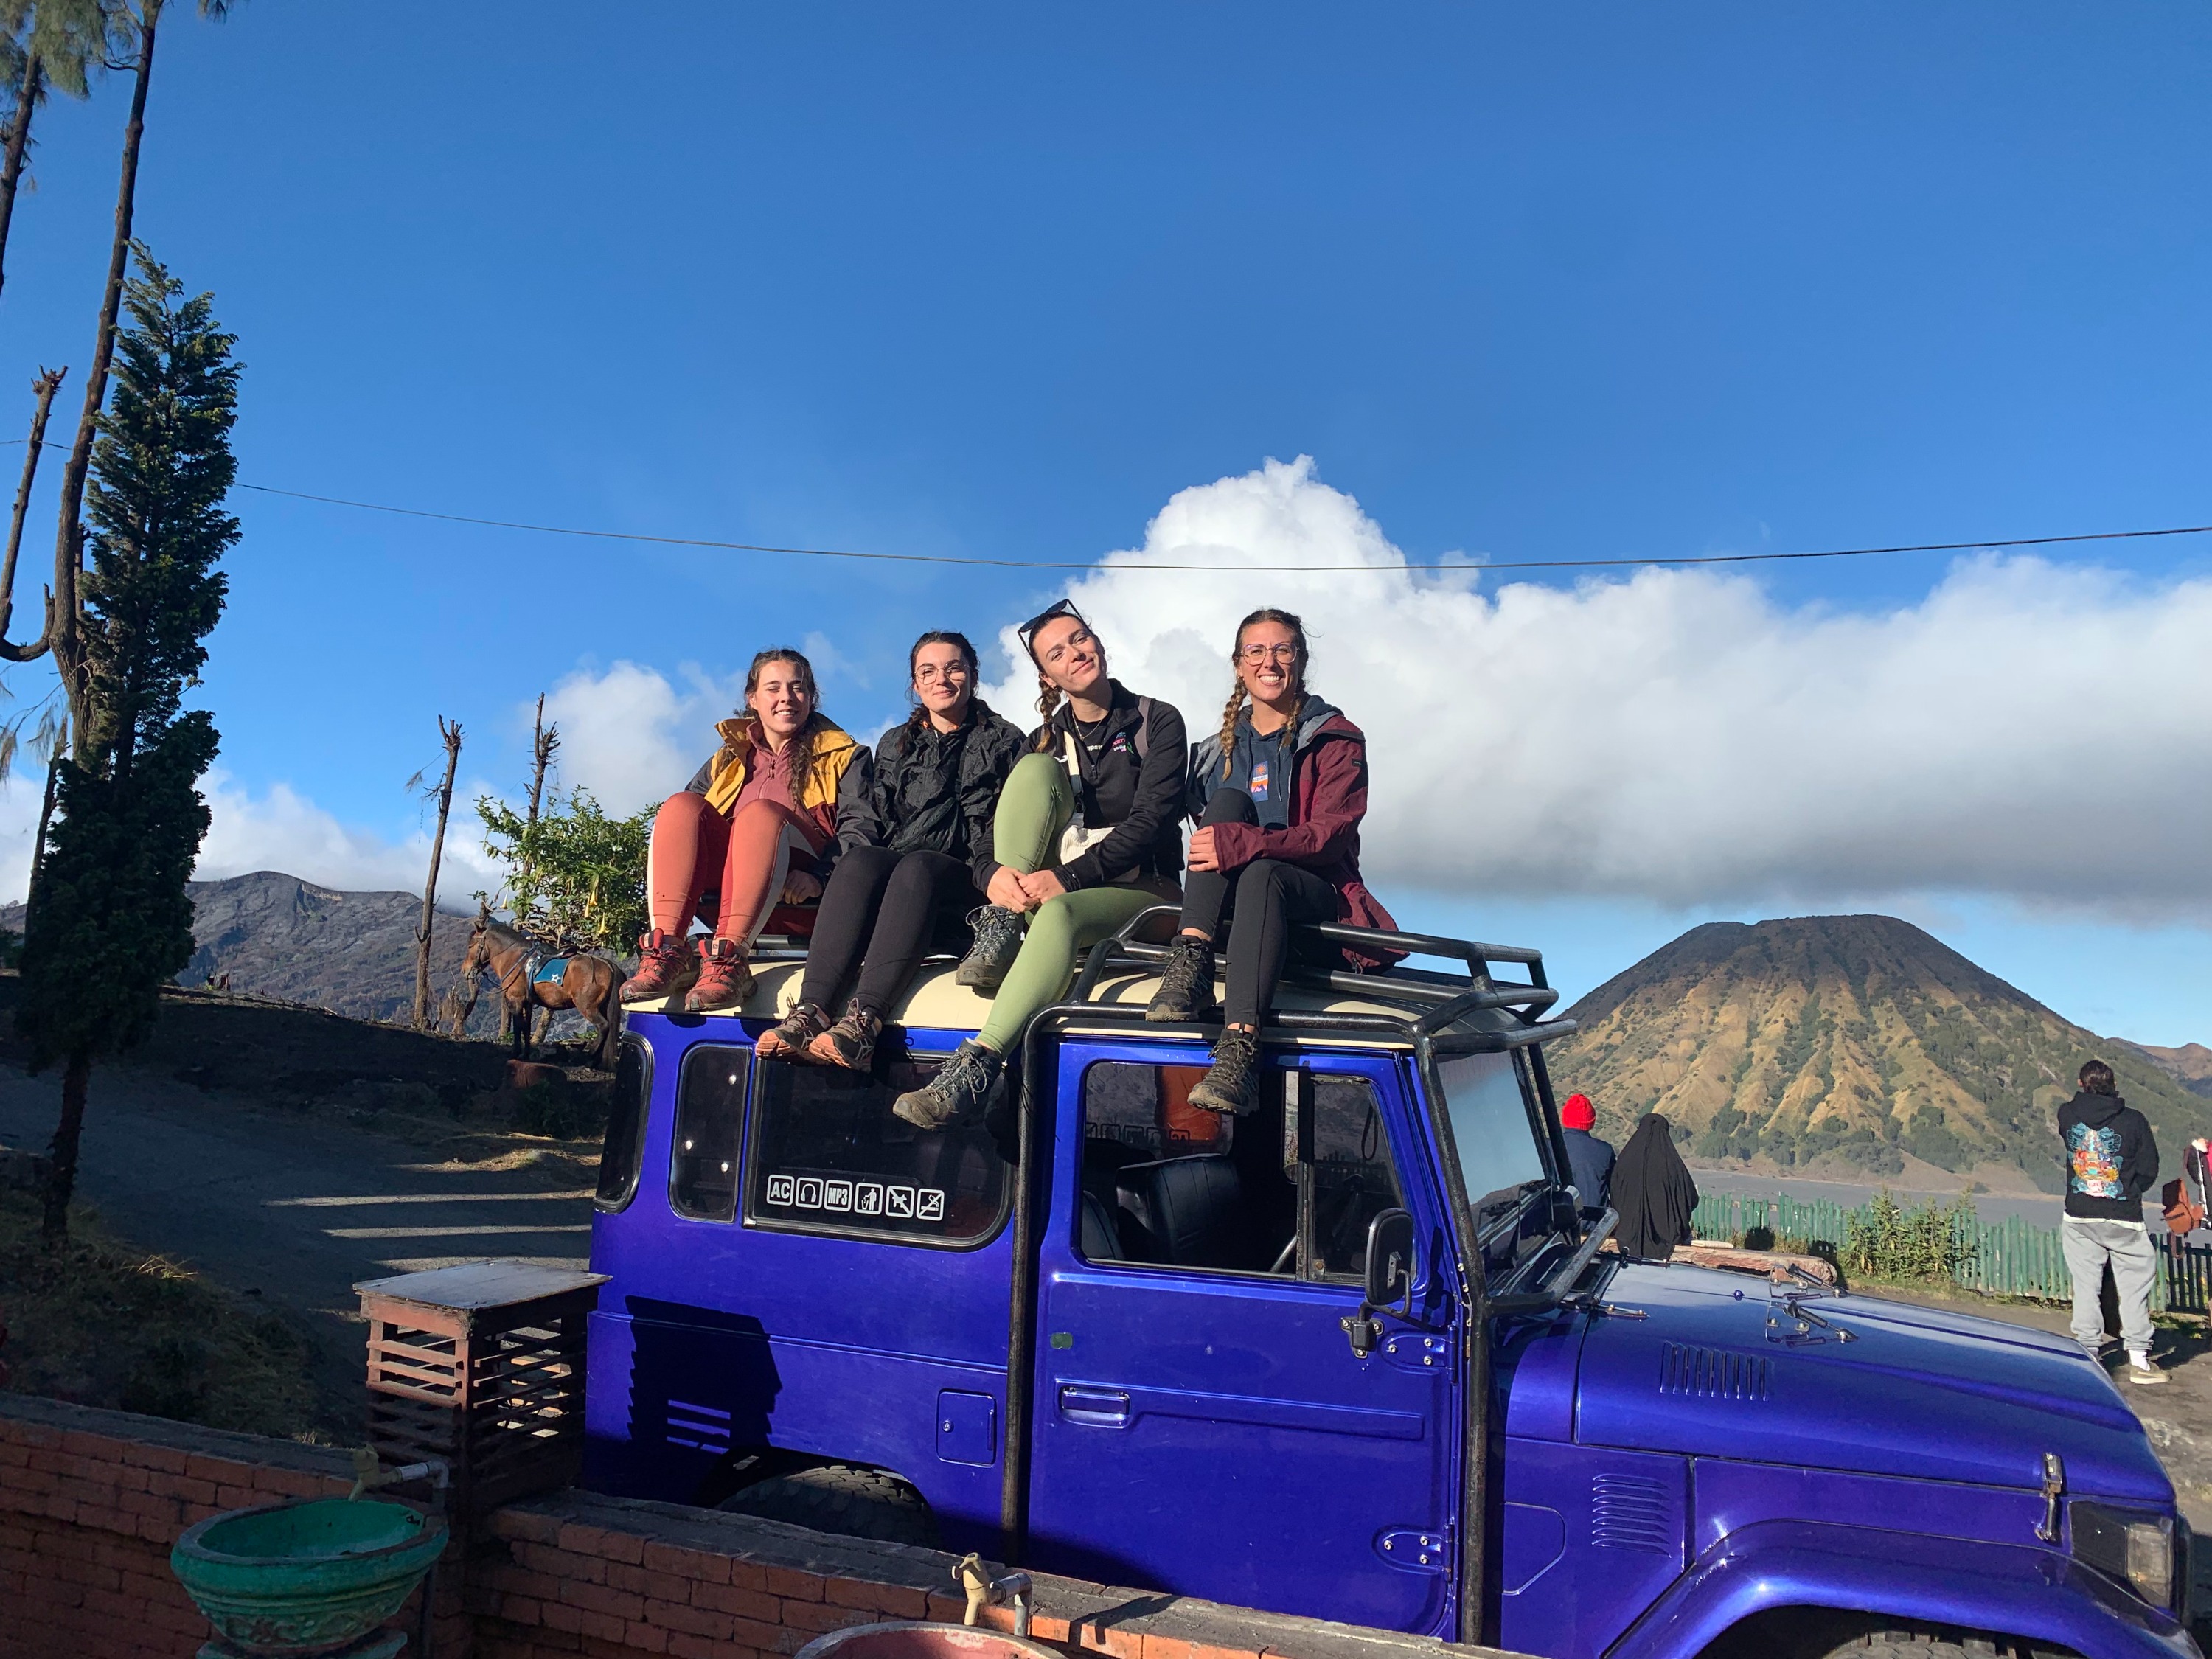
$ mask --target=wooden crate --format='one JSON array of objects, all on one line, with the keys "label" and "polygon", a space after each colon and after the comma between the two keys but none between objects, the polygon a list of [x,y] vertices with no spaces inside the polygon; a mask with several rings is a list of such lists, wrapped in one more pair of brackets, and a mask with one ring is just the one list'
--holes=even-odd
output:
[{"label": "wooden crate", "polygon": [[435,1455],[451,1465],[453,1508],[474,1514],[522,1495],[573,1484],[580,1473],[583,1444],[586,1324],[606,1276],[519,1261],[483,1261],[367,1281],[356,1286],[368,1326],[368,1427],[369,1445],[385,1463],[403,1465]]}]

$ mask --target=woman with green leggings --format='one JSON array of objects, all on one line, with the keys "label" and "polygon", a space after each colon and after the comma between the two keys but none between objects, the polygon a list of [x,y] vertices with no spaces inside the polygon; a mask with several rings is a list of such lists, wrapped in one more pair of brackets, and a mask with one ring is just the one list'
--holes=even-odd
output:
[{"label": "woman with green leggings", "polygon": [[1082,951],[1151,906],[1179,904],[1187,741],[1182,716],[1168,702],[1135,696],[1109,677],[1103,647],[1073,606],[1062,601],[1018,630],[1039,671],[1041,726],[1005,783],[994,816],[994,867],[985,891],[990,902],[970,916],[975,942],[957,972],[959,983],[995,995],[990,1014],[975,1039],[963,1042],[926,1087],[900,1096],[892,1109],[908,1121],[932,1130],[975,1114],[988,1103],[1031,1018],[1066,994]]}]

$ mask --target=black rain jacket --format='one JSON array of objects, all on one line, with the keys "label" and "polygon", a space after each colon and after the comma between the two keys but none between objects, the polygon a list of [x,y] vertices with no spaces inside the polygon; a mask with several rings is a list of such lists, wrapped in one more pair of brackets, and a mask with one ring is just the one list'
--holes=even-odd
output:
[{"label": "black rain jacket", "polygon": [[967,720],[951,733],[941,733],[926,721],[918,732],[908,721],[888,730],[878,742],[870,783],[857,822],[869,842],[899,853],[929,849],[967,861],[980,890],[996,866],[992,855],[994,813],[1006,776],[1024,752],[1024,740],[1018,728],[978,701],[972,703]]}]

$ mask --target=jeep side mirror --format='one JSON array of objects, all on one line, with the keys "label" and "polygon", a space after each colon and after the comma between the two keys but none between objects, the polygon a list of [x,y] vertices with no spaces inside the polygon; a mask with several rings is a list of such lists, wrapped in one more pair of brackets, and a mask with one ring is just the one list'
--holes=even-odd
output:
[{"label": "jeep side mirror", "polygon": [[[1401,1318],[1410,1318],[1411,1295],[1415,1267],[1413,1218],[1406,1209],[1390,1209],[1376,1215],[1369,1228],[1362,1303],[1357,1314],[1346,1316],[1340,1321],[1356,1358],[1365,1358],[1381,1341],[1382,1326],[1373,1316],[1377,1311],[1390,1311]],[[1391,1305],[1403,1300],[1402,1310]]]},{"label": "jeep side mirror", "polygon": [[1364,1299],[1376,1308],[1385,1308],[1410,1298],[1414,1267],[1414,1222],[1409,1211],[1395,1207],[1378,1213],[1370,1223],[1366,1245]]}]

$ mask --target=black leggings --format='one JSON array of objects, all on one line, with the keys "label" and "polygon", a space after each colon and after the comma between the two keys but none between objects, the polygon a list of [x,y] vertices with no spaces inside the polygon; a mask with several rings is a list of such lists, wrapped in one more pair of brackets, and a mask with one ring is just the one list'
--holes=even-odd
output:
[{"label": "black leggings", "polygon": [[[1255,1026],[1270,1006],[1290,948],[1290,925],[1335,921],[1339,894],[1331,884],[1303,866],[1265,858],[1247,865],[1232,878],[1218,870],[1186,872],[1181,927],[1201,931],[1218,945],[1224,910],[1230,914],[1225,1024]],[[1224,787],[1211,795],[1202,824],[1259,822],[1256,806],[1246,791]]]},{"label": "black leggings", "polygon": [[880,847],[863,845],[839,856],[822,897],[809,949],[800,999],[836,1013],[836,999],[858,968],[860,978],[853,996],[864,1010],[882,1018],[906,989],[942,921],[983,903],[968,862],[929,849],[901,853]]}]

